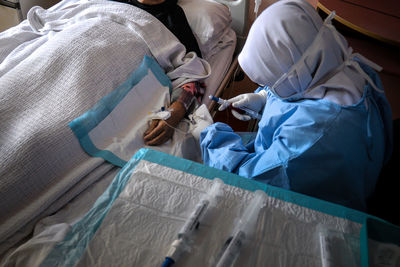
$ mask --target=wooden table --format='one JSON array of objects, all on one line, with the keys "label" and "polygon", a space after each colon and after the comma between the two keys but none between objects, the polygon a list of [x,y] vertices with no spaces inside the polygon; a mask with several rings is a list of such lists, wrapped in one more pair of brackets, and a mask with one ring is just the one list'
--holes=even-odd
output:
[{"label": "wooden table", "polygon": [[320,0],[317,5],[321,10],[328,14],[332,11],[336,11],[337,16],[335,18],[336,20],[350,28],[355,30],[363,34],[384,42],[400,46],[400,4],[399,0]]}]

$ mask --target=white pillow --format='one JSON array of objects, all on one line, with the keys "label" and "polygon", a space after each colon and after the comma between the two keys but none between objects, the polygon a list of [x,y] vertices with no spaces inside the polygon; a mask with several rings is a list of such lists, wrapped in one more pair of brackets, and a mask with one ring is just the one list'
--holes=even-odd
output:
[{"label": "white pillow", "polygon": [[230,12],[228,7],[213,0],[179,0],[178,5],[182,7],[187,18],[189,24],[194,34],[198,41],[199,47],[204,57],[205,56],[210,53],[214,45],[218,43],[227,27],[229,27],[232,21]]}]

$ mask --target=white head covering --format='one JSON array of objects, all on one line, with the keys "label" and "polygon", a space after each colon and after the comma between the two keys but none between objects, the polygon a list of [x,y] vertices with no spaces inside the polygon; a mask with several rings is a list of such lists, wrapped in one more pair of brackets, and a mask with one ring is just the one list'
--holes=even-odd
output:
[{"label": "white head covering", "polygon": [[333,17],[334,12],[324,23],[313,7],[304,0],[281,0],[270,6],[256,19],[251,28],[245,44],[238,58],[240,66],[252,81],[261,85],[267,85],[274,94],[283,99],[294,100],[303,98],[326,99],[342,105],[350,105],[358,102],[362,96],[366,80],[376,87],[353,59],[355,55],[363,60],[374,68],[380,68],[360,55],[352,54],[352,50],[343,36],[337,32],[330,22]]}]

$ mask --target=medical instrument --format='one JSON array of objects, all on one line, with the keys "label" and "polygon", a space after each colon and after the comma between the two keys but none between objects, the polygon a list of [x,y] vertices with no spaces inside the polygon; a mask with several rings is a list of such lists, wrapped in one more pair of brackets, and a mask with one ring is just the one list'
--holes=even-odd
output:
[{"label": "medical instrument", "polygon": [[227,105],[226,102],[227,100],[222,99],[214,96],[213,95],[209,95],[209,99],[210,99],[216,102],[221,105]]},{"label": "medical instrument", "polygon": [[244,107],[236,108],[238,107],[233,107],[227,100],[216,97],[212,95],[209,95],[209,98],[214,101],[221,105],[229,106],[232,110],[232,114],[237,118],[241,120],[248,120],[252,118],[257,119],[261,119],[261,115],[258,113]]},{"label": "medical instrument", "polygon": [[163,106],[158,110],[150,112],[149,113],[151,119],[155,119],[168,120],[166,119],[170,118],[172,109],[167,109]]},{"label": "medical instrument", "polygon": [[198,228],[200,224],[200,220],[203,218],[207,211],[216,206],[218,199],[223,193],[222,189],[223,181],[218,178],[214,178],[212,186],[210,190],[200,201],[196,206],[194,210],[178,233],[177,239],[173,241],[162,266],[163,267],[171,266],[177,261],[184,251],[189,250],[193,235],[194,231]]},{"label": "medical instrument", "polygon": [[248,114],[247,116],[245,111],[234,107],[226,100],[210,95],[209,94],[209,98],[214,101],[215,101],[219,104],[224,107],[223,109],[227,108],[225,107],[229,107],[233,110],[231,110],[232,113],[237,119],[246,121],[251,119],[251,118]]},{"label": "medical instrument", "polygon": [[260,210],[264,207],[266,198],[267,197],[266,193],[260,190],[254,191],[254,196],[249,205],[246,209],[239,222],[236,228],[233,232],[234,233],[227,241],[222,255],[215,266],[218,267],[226,267],[233,266],[240,253],[241,248],[244,244],[245,240],[248,240],[251,236],[252,232],[254,231]]},{"label": "medical instrument", "polygon": [[165,124],[166,124],[171,128],[178,132],[185,135],[189,133],[190,131],[190,125],[192,122],[191,120],[189,121],[185,119],[182,119],[181,124],[186,123],[187,125],[186,130],[181,128],[184,128],[182,127],[175,127],[168,123],[167,121],[171,116],[171,112],[174,111],[172,108],[167,108],[167,109],[163,106],[161,109],[147,113],[149,114],[147,123],[149,128],[153,120],[163,120]]}]

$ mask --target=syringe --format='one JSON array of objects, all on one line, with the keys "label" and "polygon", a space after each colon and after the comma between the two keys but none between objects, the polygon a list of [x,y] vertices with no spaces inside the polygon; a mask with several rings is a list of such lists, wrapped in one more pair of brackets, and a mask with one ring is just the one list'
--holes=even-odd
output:
[{"label": "syringe", "polygon": [[228,243],[225,248],[222,255],[217,262],[216,267],[228,267],[233,266],[240,253],[240,251],[246,239],[248,240],[255,229],[259,214],[260,210],[264,207],[266,198],[267,197],[266,193],[260,190],[254,191],[254,196],[249,205],[246,209],[242,216],[231,237],[229,237],[226,243]]},{"label": "syringe", "polygon": [[185,222],[183,226],[178,233],[177,239],[173,241],[162,266],[163,267],[172,266],[179,258],[183,252],[189,249],[189,244],[192,238],[193,232],[200,226],[200,221],[211,207],[215,207],[217,204],[218,197],[222,195],[222,189],[223,181],[218,178],[214,178],[212,186],[210,190],[200,201],[196,206],[193,212]]},{"label": "syringe", "polygon": [[[238,107],[233,107],[227,100],[216,97],[212,95],[209,95],[209,98],[212,100],[217,102],[218,104],[223,105],[232,109],[232,114],[236,117],[241,120],[248,120],[252,118],[257,119],[261,119],[261,115],[258,113],[244,107],[236,108]],[[235,114],[236,111],[239,114]]]}]

